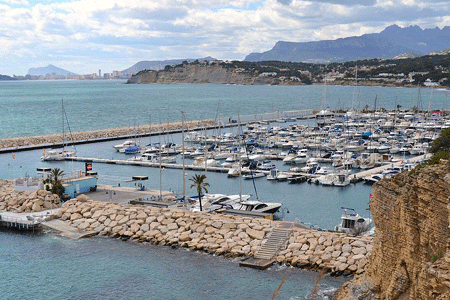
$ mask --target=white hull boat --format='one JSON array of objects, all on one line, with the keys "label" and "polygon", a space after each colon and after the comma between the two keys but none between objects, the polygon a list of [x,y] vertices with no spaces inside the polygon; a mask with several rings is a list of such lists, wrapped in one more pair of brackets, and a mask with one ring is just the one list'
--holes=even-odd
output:
[{"label": "white hull boat", "polygon": [[[344,232],[350,234],[357,235],[361,235],[370,230],[372,222],[371,218],[365,218],[354,212],[354,209],[343,207],[341,208],[345,211],[341,217],[341,223],[335,226],[335,231]],[[349,209],[353,212],[348,213]]]}]

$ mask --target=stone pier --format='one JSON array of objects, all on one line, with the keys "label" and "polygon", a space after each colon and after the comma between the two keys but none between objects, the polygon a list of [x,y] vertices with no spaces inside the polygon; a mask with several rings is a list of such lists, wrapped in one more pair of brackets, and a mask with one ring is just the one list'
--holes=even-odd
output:
[{"label": "stone pier", "polygon": [[[93,201],[84,195],[66,202],[58,212],[56,217],[81,230],[94,231],[103,236],[145,243],[150,243],[178,247],[187,247],[193,250],[199,250],[213,254],[236,258],[246,258],[254,256],[275,226],[277,221],[199,212],[193,212],[175,209],[151,207],[142,205],[120,204]],[[337,274],[345,274],[362,273],[372,248],[372,237],[356,237],[341,233],[314,230],[294,227],[290,236],[275,258],[278,263],[291,265],[304,268],[321,269]]]}]

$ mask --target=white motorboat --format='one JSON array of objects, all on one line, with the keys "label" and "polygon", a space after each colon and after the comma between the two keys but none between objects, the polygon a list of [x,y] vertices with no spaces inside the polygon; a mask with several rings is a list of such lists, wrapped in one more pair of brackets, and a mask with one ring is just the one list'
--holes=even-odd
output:
[{"label": "white motorboat", "polygon": [[371,185],[383,179],[384,175],[380,173],[376,173],[378,174],[373,174],[369,176],[364,177],[363,179],[367,184],[371,184]]},{"label": "white motorboat", "polygon": [[320,184],[324,186],[333,186],[336,179],[336,174],[325,174],[327,175],[322,175],[316,178],[311,180],[313,182],[317,184]]},{"label": "white motorboat", "polygon": [[259,170],[271,170],[276,168],[276,165],[270,161],[264,161],[260,163],[258,163],[257,168]]},{"label": "white motorboat", "polygon": [[[218,209],[224,208],[237,209],[240,207],[240,201],[246,201],[252,196],[249,194],[241,195],[237,194],[237,195],[213,194],[205,194],[202,198],[202,207],[204,211],[210,211],[208,212],[214,211]],[[200,209],[199,204],[198,197],[189,197],[189,201],[194,203],[191,209],[193,211],[199,211]]]},{"label": "white motorboat", "polygon": [[318,175],[324,175],[333,173],[333,171],[329,168],[325,166],[320,167],[318,170],[316,170],[315,174]]},{"label": "white motorboat", "polygon": [[247,200],[249,201],[244,201],[239,204],[241,205],[238,210],[250,211],[255,212],[268,213],[272,214],[275,213],[281,208],[282,204],[280,203],[262,202],[258,200]]},{"label": "white motorboat", "polygon": [[219,152],[214,154],[213,153],[213,158],[216,160],[226,160],[228,158],[229,154],[230,153],[224,152]]},{"label": "white motorboat", "polygon": [[232,177],[239,177],[240,173],[238,167],[233,167],[229,169],[227,173],[227,177],[231,178]]},{"label": "white motorboat", "polygon": [[297,156],[297,152],[293,150],[292,150],[283,158],[283,162],[286,164],[289,164],[294,163],[294,160]]},{"label": "white motorboat", "polygon": [[[344,232],[349,234],[360,235],[370,230],[372,222],[370,218],[361,217],[359,214],[355,213],[354,209],[350,208],[342,207],[344,211],[341,217],[341,223],[335,226],[335,231]],[[350,209],[351,213],[347,213]]]},{"label": "white motorboat", "polygon": [[309,159],[307,151],[307,149],[302,149],[297,152],[297,156],[294,158],[292,162],[295,164],[303,164],[307,163],[308,159]]},{"label": "white motorboat", "polygon": [[206,167],[217,167],[219,162],[214,159],[206,159],[205,157],[201,157],[197,156],[192,164],[193,166]]},{"label": "white motorboat", "polygon": [[401,167],[396,167],[392,166],[385,170],[381,173],[385,178],[389,179],[394,175],[402,172],[403,170],[403,168]]},{"label": "white motorboat", "polygon": [[137,145],[136,144],[136,142],[131,140],[127,140],[120,144],[114,145],[113,147],[115,150],[120,152],[122,149],[123,151],[127,148],[131,146]]},{"label": "white motorboat", "polygon": [[250,173],[243,175],[242,178],[248,180],[255,178],[259,178],[267,176],[266,175],[266,174],[262,172],[250,172]]},{"label": "white motorboat", "polygon": [[349,185],[351,183],[349,177],[344,173],[339,173],[338,175],[337,173],[336,179],[333,183],[334,186],[339,186],[341,187]]},{"label": "white motorboat", "polygon": [[131,145],[125,148],[120,149],[119,152],[121,153],[130,154],[134,154],[138,153],[141,149],[141,147],[137,144],[133,144],[135,145]]}]

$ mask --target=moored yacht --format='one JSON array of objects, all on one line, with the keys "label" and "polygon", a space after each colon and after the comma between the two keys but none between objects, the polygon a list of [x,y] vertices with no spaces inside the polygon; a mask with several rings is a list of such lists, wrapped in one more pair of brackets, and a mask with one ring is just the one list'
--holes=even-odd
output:
[{"label": "moored yacht", "polygon": [[[369,218],[361,217],[359,214],[355,213],[354,209],[350,208],[342,207],[344,211],[341,217],[341,223],[335,226],[335,231],[343,232],[356,235],[359,235],[370,230],[370,227],[373,221]],[[350,209],[351,213],[347,213]]]},{"label": "moored yacht", "polygon": [[271,214],[275,213],[281,208],[282,204],[280,203],[262,202],[258,200],[250,200],[246,201],[240,202],[240,205],[239,210],[249,211],[256,212],[267,213]]}]

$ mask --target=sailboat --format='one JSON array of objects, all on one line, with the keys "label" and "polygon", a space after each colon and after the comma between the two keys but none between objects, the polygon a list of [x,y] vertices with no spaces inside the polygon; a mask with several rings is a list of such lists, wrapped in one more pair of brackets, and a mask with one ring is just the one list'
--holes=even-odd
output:
[{"label": "sailboat", "polygon": [[70,128],[64,106],[63,100],[61,100],[62,110],[62,128],[63,144],[63,148],[62,150],[58,150],[52,149],[47,151],[43,150],[43,155],[41,156],[41,160],[46,161],[60,161],[65,159],[68,158],[76,156],[76,151],[75,146],[72,145],[72,151],[69,151],[65,150],[66,143],[65,138],[65,121],[67,121],[68,127],[70,133]]}]

